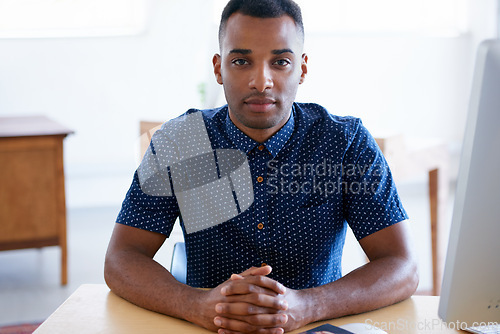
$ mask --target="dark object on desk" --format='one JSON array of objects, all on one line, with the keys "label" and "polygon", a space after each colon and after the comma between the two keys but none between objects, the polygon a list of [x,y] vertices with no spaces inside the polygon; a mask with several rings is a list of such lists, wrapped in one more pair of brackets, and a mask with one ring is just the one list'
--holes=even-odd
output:
[{"label": "dark object on desk", "polygon": [[335,334],[353,334],[353,333],[344,329],[334,326],[330,324],[325,324],[320,326],[299,334],[311,334],[320,333],[324,334],[328,333]]},{"label": "dark object on desk", "polygon": [[12,325],[0,327],[0,334],[30,334],[34,332],[41,324],[41,322],[36,322],[38,323],[30,323],[26,324]]},{"label": "dark object on desk", "polygon": [[37,248],[49,246],[61,246],[61,285],[67,284],[66,210],[65,199],[63,155],[63,138],[74,132],[43,116],[32,117],[0,117],[0,250],[8,250],[28,248]]}]

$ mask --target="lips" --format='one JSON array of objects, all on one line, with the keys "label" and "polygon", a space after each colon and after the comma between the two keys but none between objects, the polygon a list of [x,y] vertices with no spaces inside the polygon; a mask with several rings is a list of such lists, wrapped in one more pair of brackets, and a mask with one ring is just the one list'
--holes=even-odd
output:
[{"label": "lips", "polygon": [[255,112],[265,112],[272,108],[276,102],[274,99],[265,97],[252,97],[245,100],[244,101],[245,104],[248,105],[251,110]]}]

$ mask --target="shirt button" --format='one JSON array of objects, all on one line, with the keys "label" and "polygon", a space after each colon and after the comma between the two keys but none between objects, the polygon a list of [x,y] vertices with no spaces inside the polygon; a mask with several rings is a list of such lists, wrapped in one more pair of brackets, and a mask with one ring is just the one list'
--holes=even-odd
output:
[{"label": "shirt button", "polygon": [[265,146],[263,145],[261,145],[257,148],[261,151],[264,150]]},{"label": "shirt button", "polygon": [[264,228],[264,224],[262,223],[260,223],[257,225],[258,229],[262,230]]},{"label": "shirt button", "polygon": [[264,177],[260,176],[258,177],[257,178],[257,182],[262,183],[264,179],[262,178]]}]

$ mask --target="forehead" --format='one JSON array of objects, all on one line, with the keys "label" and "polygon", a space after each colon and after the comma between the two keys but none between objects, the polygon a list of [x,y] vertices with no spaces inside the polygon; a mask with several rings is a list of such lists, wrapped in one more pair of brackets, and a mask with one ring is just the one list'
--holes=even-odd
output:
[{"label": "forehead", "polygon": [[288,48],[297,51],[300,55],[303,42],[301,33],[292,18],[286,15],[276,18],[259,18],[241,14],[237,12],[228,18],[222,40],[221,46],[225,53],[234,48],[252,49],[259,48],[279,49]]}]

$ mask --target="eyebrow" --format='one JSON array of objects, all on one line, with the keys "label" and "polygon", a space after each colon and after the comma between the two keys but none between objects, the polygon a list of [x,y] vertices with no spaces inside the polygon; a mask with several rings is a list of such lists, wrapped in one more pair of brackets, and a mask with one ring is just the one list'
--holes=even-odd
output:
[{"label": "eyebrow", "polygon": [[285,53],[289,53],[294,54],[294,53],[291,49],[287,48],[283,49],[273,50],[272,52],[273,54],[278,55]]},{"label": "eyebrow", "polygon": [[250,54],[253,52],[249,49],[234,49],[230,51],[229,54],[241,54],[245,55]]},{"label": "eyebrow", "polygon": [[[252,53],[252,50],[248,49],[234,49],[230,51],[229,50],[229,54],[238,54],[247,55]],[[294,53],[291,49],[287,48],[283,48],[285,49],[280,49],[272,50],[271,53],[277,55],[279,55],[285,53],[289,53],[293,54]]]}]

